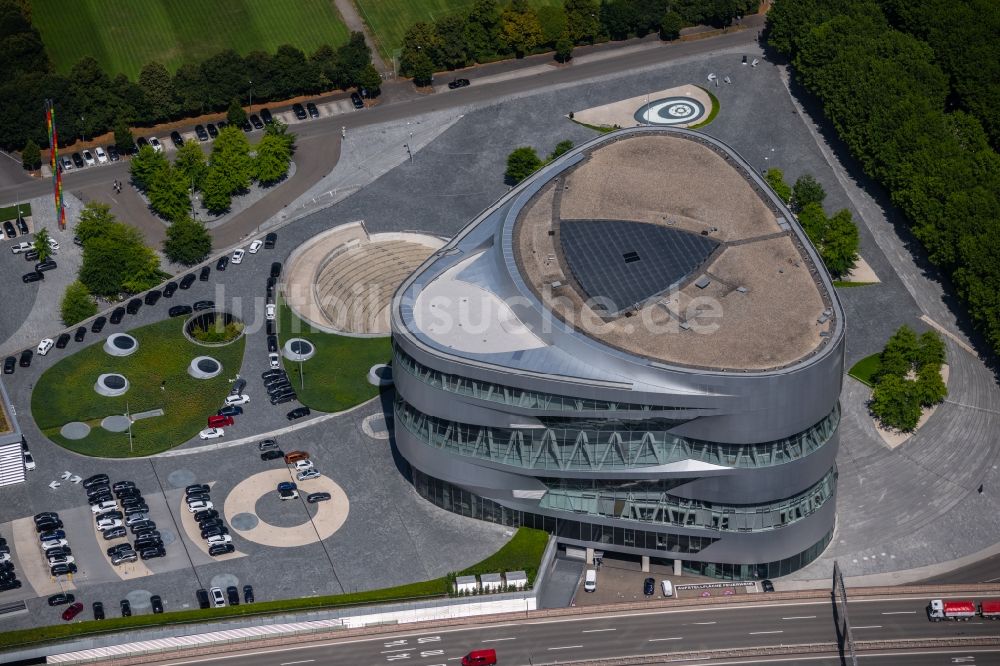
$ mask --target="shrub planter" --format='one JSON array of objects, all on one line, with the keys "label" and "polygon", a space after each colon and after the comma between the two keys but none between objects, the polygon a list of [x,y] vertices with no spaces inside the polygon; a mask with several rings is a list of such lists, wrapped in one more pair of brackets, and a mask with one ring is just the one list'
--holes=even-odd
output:
[{"label": "shrub planter", "polygon": [[184,325],[184,335],[192,342],[201,346],[214,347],[228,345],[244,335],[245,327],[243,321],[228,312],[216,310],[200,312],[189,319]]},{"label": "shrub planter", "polygon": [[106,373],[100,375],[95,383],[94,390],[99,394],[108,397],[116,397],[122,395],[127,392],[129,388],[129,384],[127,380],[123,375],[115,373]]}]

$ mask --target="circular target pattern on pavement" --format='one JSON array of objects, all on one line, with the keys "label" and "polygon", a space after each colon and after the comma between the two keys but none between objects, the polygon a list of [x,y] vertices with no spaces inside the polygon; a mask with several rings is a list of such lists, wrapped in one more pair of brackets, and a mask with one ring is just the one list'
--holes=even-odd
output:
[{"label": "circular target pattern on pavement", "polygon": [[191,470],[185,469],[179,469],[169,473],[167,479],[171,486],[175,488],[182,488],[195,483],[196,477],[195,473]]},{"label": "circular target pattern on pavement", "polygon": [[700,121],[705,114],[705,109],[701,102],[695,99],[687,97],[671,97],[652,101],[641,106],[634,116],[639,123],[650,125],[677,125],[692,124]]}]

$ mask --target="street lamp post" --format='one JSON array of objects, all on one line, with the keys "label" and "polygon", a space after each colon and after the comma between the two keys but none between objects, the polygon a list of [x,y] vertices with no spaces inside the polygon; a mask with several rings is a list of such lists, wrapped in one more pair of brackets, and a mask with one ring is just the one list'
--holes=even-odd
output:
[{"label": "street lamp post", "polygon": [[250,113],[252,116],[252,84],[253,86],[252,80],[249,80],[250,89],[249,90],[249,105]]},{"label": "street lamp post", "polygon": [[85,143],[85,116],[81,114],[80,118],[81,124],[81,141]]}]

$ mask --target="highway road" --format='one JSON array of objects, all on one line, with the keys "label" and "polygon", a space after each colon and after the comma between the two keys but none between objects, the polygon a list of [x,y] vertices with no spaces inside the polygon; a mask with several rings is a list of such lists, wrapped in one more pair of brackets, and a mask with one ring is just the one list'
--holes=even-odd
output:
[{"label": "highway road", "polygon": [[[386,634],[376,638],[349,639],[194,659],[161,662],[167,664],[232,664],[235,658],[241,666],[275,666],[345,664],[356,666],[452,666],[472,648],[496,648],[501,665],[535,665],[591,658],[605,658],[710,649],[760,647],[830,642],[838,640],[830,601],[766,603],[763,598],[759,604],[618,613],[604,617],[558,617],[546,620],[514,620],[499,625],[464,627],[434,631]],[[971,636],[995,636],[1000,628],[1000,622],[983,620],[931,623],[926,618],[923,599],[881,599],[851,601],[849,612],[856,640],[921,638]],[[872,658],[873,663],[992,663],[988,661],[952,662],[947,659],[972,653],[967,650],[947,650],[925,662],[893,660],[889,657]],[[781,663],[777,657],[761,661],[735,661],[729,663]],[[819,660],[811,663],[839,663],[839,660]],[[804,660],[798,657],[786,663],[798,663]],[[995,651],[981,658],[996,658]]]},{"label": "highway road", "polygon": [[993,583],[1000,582],[1000,555],[995,555],[944,574],[929,578],[919,582],[923,584],[977,583]]}]

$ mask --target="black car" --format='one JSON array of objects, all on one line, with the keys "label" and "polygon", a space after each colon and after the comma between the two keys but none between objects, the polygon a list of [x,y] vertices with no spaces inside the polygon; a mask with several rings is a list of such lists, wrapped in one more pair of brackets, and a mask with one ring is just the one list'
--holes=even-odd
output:
[{"label": "black car", "polygon": [[58,520],[59,518],[58,514],[54,512],[42,512],[35,515],[33,519],[36,525],[41,522],[48,520]]},{"label": "black car", "polygon": [[282,369],[271,369],[263,372],[261,376],[263,381],[276,377],[281,377],[287,375],[286,371]]},{"label": "black car", "polygon": [[133,535],[138,542],[145,539],[158,540],[162,542],[162,538],[160,532],[154,529],[144,529],[139,531]]},{"label": "black car", "polygon": [[127,303],[126,308],[127,314],[134,315],[138,312],[142,305],[142,299],[137,298],[133,298]]},{"label": "black car", "polygon": [[195,126],[195,132],[198,140],[204,142],[209,140],[209,135],[204,126],[200,124]]},{"label": "black car", "polygon": [[111,494],[110,486],[106,482],[102,484],[92,485],[90,487],[86,487],[87,494],[89,499],[99,495]]},{"label": "black car", "polygon": [[61,576],[78,573],[78,566],[74,563],[69,563],[67,564],[58,564],[50,566],[50,574],[53,576]]},{"label": "black car", "polygon": [[253,603],[255,599],[254,596],[253,589],[251,585],[244,585],[243,589],[244,601],[246,603]]},{"label": "black car", "polygon": [[139,137],[135,142],[138,150],[144,147],[149,145],[149,140],[145,137]]},{"label": "black car", "polygon": [[268,461],[277,459],[285,457],[283,451],[279,450],[269,450],[271,451],[266,451],[260,454],[261,461]]},{"label": "black car", "polygon": [[260,113],[261,118],[265,124],[273,124],[274,121],[271,113],[268,108],[263,108]]},{"label": "black car", "polygon": [[268,294],[270,297],[272,290],[276,284],[276,277],[268,276],[266,285],[268,290]]},{"label": "black car", "polygon": [[113,491],[118,499],[122,500],[137,497],[141,497],[141,493],[139,489],[133,485],[127,486],[121,486],[118,482],[113,488]]},{"label": "black car", "polygon": [[315,119],[319,117],[319,114],[317,106],[314,103],[310,102],[306,104],[306,108],[310,117]]},{"label": "black car", "polygon": [[210,486],[206,484],[192,484],[185,487],[185,494],[188,495],[196,493],[210,493]]},{"label": "black car", "polygon": [[643,591],[644,595],[648,596],[652,596],[655,592],[655,579],[651,577],[647,577],[644,581],[643,587]]},{"label": "black car", "polygon": [[49,606],[55,606],[73,603],[75,600],[75,596],[70,593],[59,593],[48,597],[47,602]]},{"label": "black car", "polygon": [[265,249],[272,249],[275,247],[277,239],[277,235],[274,231],[265,235],[264,246]]},{"label": "black car", "polygon": [[131,544],[123,543],[124,544],[119,544],[109,547],[106,551],[108,556],[111,557],[119,553],[132,550]]},{"label": "black car", "polygon": [[179,148],[185,144],[183,138],[179,132],[175,130],[176,131],[171,132],[170,137],[172,142],[176,148]]},{"label": "black car", "polygon": [[23,350],[20,356],[19,363],[20,367],[29,367],[31,363],[33,356],[33,352],[30,350]]},{"label": "black car", "polygon": [[72,160],[76,168],[84,168],[84,162],[79,152],[74,152],[72,155]]},{"label": "black car", "polygon": [[51,259],[46,260],[36,264],[34,268],[36,272],[46,272],[52,270],[54,270],[58,267],[57,262]]},{"label": "black car", "polygon": [[252,114],[249,118],[249,122],[253,125],[253,128],[258,129],[263,129],[264,124],[260,117],[256,114]]},{"label": "black car", "polygon": [[4,359],[3,374],[13,374],[17,363],[17,359],[13,356],[9,356]]},{"label": "black car", "polygon": [[209,135],[213,139],[218,136],[218,131],[217,126],[211,123],[208,123],[206,128]]},{"label": "black car", "polygon": [[162,296],[162,292],[159,290],[150,290],[145,296],[143,300],[145,304],[151,306],[155,305]]},{"label": "black car", "polygon": [[[139,549],[139,557],[143,560],[153,559],[155,558],[164,557],[166,554],[165,548],[161,545],[158,546]],[[154,612],[162,612],[162,606],[160,611],[156,611],[156,607],[154,605]]]},{"label": "black car", "polygon": [[187,305],[178,305],[170,308],[169,307],[168,314],[170,317],[174,317],[187,315],[192,313],[192,307]]},{"label": "black car", "polygon": [[303,406],[292,410],[288,413],[286,418],[291,421],[308,415],[311,413],[309,408]]},{"label": "black car", "polygon": [[331,494],[326,492],[319,492],[315,493],[312,493],[307,496],[306,501],[309,503],[316,503],[329,500],[331,499]]},{"label": "black car", "polygon": [[208,300],[199,300],[194,303],[193,308],[194,311],[198,311],[214,309],[215,305],[214,301]]},{"label": "black car", "polygon": [[221,525],[214,525],[201,530],[201,537],[205,539],[211,536],[217,536],[221,535],[228,534],[228,530],[225,526]]},{"label": "black car", "polygon": [[360,95],[356,92],[352,92],[350,98],[355,109],[360,109],[364,108],[364,103]]},{"label": "black car", "polygon": [[243,414],[243,410],[241,406],[235,405],[230,405],[222,408],[218,410],[217,415],[224,416],[237,416]]},{"label": "black car", "polygon": [[196,276],[193,274],[188,274],[181,280],[179,285],[180,289],[185,290],[189,289],[190,287],[196,279]]},{"label": "black car", "polygon": [[240,129],[245,132],[249,133],[253,131],[253,127],[249,119],[244,119],[240,125]]},{"label": "black car", "polygon": [[196,596],[198,603],[200,609],[207,609],[211,606],[207,590],[201,588],[196,591]]},{"label": "black car", "polygon": [[308,117],[304,107],[299,103],[293,104],[293,111],[295,115],[298,120],[304,120]]},{"label": "black car", "polygon": [[209,547],[209,555],[213,557],[231,553],[235,551],[235,546],[231,543],[222,543],[220,544],[215,544]]},{"label": "black car", "polygon": [[766,579],[762,581],[762,588],[764,592],[774,592],[774,585],[770,579]]},{"label": "black car", "polygon": [[287,389],[291,388],[291,384],[287,378],[278,378],[265,385],[267,392],[271,395],[285,391]]},{"label": "black car", "polygon": [[224,520],[220,517],[214,517],[199,522],[199,529],[206,530],[217,527],[224,527]]},{"label": "black car", "polygon": [[172,281],[167,283],[164,288],[162,294],[164,298],[171,298],[176,291],[178,287],[177,282]]},{"label": "black car", "polygon": [[16,579],[6,580],[0,583],[0,591],[7,591],[22,588],[22,582]]},{"label": "black car", "polygon": [[144,538],[136,540],[134,546],[137,552],[147,549],[158,548],[163,546],[162,538],[154,537],[144,537]]},{"label": "black car", "polygon": [[106,150],[106,154],[111,162],[116,162],[120,160],[120,155],[117,149],[114,145],[109,145]]},{"label": "black car", "polygon": [[278,346],[278,341],[276,336],[272,335],[267,337],[267,344],[268,352],[271,353],[277,352]]},{"label": "black car", "polygon": [[109,541],[115,539],[124,537],[127,535],[127,531],[125,527],[119,526],[102,532],[102,536],[104,539]]},{"label": "black car", "polygon": [[22,276],[22,281],[25,283],[30,283],[44,280],[44,274],[37,271],[32,271],[34,272],[27,273]]},{"label": "black car", "polygon": [[104,502],[113,501],[112,493],[108,490],[100,491],[88,496],[88,501],[91,506],[100,504]]},{"label": "black car", "polygon": [[185,501],[189,503],[196,501],[203,501],[207,502],[212,500],[208,492],[192,492],[185,495]]},{"label": "black car", "polygon": [[112,490],[116,493],[118,493],[129,489],[133,489],[137,488],[135,482],[127,480],[115,482],[112,486]]},{"label": "black car", "polygon": [[126,312],[125,308],[121,307],[116,307],[112,313],[110,317],[110,323],[115,325],[119,324],[122,320]]},{"label": "black car", "polygon": [[194,514],[194,519],[199,523],[205,520],[211,519],[219,516],[218,510],[214,509],[205,510],[199,511]]},{"label": "black car", "polygon": [[[216,124],[218,131],[220,131],[227,127],[230,124],[225,120],[219,120],[214,124]],[[209,125],[209,131],[211,135],[211,125]]]},{"label": "black car", "polygon": [[65,348],[71,339],[72,336],[68,333],[62,333],[57,339],[55,343],[55,347],[61,349]]},{"label": "black car", "polygon": [[132,615],[131,611],[131,607],[129,602],[126,598],[126,600],[121,600],[120,605],[121,613],[122,617],[129,617]]},{"label": "black car", "polygon": [[293,392],[288,392],[273,396],[269,400],[272,405],[278,405],[293,401],[297,399],[297,395]]},{"label": "black car", "polygon": [[277,278],[280,276],[282,268],[281,262],[272,262],[270,269],[270,277]]},{"label": "black car", "polygon": [[140,531],[148,529],[155,529],[156,525],[154,521],[147,520],[135,523],[129,527],[134,535],[135,534]]},{"label": "black car", "polygon": [[36,249],[32,248],[24,253],[24,259],[27,261],[35,261],[39,258],[39,254]]},{"label": "black car", "polygon": [[200,270],[199,277],[199,281],[208,281],[211,269],[209,266],[205,266]]},{"label": "black car", "polygon": [[470,80],[463,78],[457,78],[448,83],[449,89],[455,89],[465,87],[470,85]]},{"label": "black car", "polygon": [[230,392],[231,395],[238,395],[242,394],[246,386],[246,378],[238,377],[233,383]]},{"label": "black car", "polygon": [[94,322],[91,327],[91,332],[98,333],[102,331],[107,322],[107,318],[103,316],[99,316]]},{"label": "black car", "polygon": [[228,266],[229,260],[228,256],[224,256],[220,257],[216,264],[216,271],[225,271],[227,266]]},{"label": "black car", "polygon": [[[94,620],[105,620],[105,614],[103,604],[102,602],[93,602],[92,606],[93,612]],[[110,154],[110,148],[109,151]]]},{"label": "black car", "polygon": [[3,225],[5,232],[8,238],[12,239],[16,237],[17,233],[13,223],[9,221],[5,221]]},{"label": "black car", "polygon": [[74,340],[78,342],[82,342],[85,338],[88,329],[84,326],[79,326],[75,331],[74,336]]},{"label": "black car", "polygon": [[229,604],[231,606],[239,605],[240,601],[239,593],[237,587],[233,586],[229,586],[226,590]]},{"label": "black car", "polygon": [[29,233],[27,225],[23,217],[18,217],[15,222],[15,223],[20,234],[25,235]]}]

